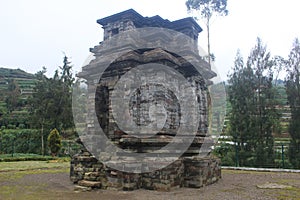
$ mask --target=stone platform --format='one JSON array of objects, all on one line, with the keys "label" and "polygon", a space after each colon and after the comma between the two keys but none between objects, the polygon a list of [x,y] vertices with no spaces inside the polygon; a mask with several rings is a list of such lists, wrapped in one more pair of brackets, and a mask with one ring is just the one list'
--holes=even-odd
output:
[{"label": "stone platform", "polygon": [[163,169],[148,173],[140,173],[140,174],[121,172],[107,167],[100,162],[88,152],[83,152],[76,155],[72,158],[70,174],[71,180],[77,185],[89,188],[107,189],[116,190],[128,190],[145,189],[163,191],[170,191],[172,187],[180,187],[199,188],[203,186],[211,184],[217,181],[221,178],[221,170],[220,159],[210,156],[202,158],[198,157],[182,157],[173,163]]}]

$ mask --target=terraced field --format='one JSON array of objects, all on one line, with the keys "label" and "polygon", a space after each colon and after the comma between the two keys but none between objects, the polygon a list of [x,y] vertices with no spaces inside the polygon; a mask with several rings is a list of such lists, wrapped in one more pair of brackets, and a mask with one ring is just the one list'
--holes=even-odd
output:
[{"label": "terraced field", "polygon": [[[31,96],[34,91],[36,80],[33,74],[26,73],[25,71],[18,69],[12,69],[0,68],[0,118],[7,113],[7,105],[6,101],[8,94],[9,83],[14,82],[17,86],[19,89],[19,96],[17,101],[21,101],[26,102],[27,99]],[[15,120],[13,121],[19,121],[18,119],[23,117],[23,116],[27,114],[28,110],[28,106],[24,102],[23,105],[19,107],[11,113],[10,114]],[[2,126],[1,122],[0,126]]]}]

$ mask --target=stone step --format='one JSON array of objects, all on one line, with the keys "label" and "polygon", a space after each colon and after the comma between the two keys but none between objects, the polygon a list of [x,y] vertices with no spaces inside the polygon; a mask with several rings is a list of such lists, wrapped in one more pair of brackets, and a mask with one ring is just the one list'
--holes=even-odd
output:
[{"label": "stone step", "polygon": [[78,185],[75,185],[74,190],[76,192],[83,192],[90,191],[93,189],[91,187],[87,187]]},{"label": "stone step", "polygon": [[95,181],[80,180],[78,183],[79,186],[87,187],[96,188],[101,188],[101,182]]}]

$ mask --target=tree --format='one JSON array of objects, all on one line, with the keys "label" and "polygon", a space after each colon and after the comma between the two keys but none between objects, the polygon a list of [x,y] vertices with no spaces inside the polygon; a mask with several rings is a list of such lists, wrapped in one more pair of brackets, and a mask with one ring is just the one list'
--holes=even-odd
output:
[{"label": "tree", "polygon": [[9,79],[8,82],[8,92],[6,100],[6,102],[9,113],[16,109],[18,105],[18,100],[20,96],[20,89],[18,83],[13,79]]},{"label": "tree", "polygon": [[68,57],[66,56],[64,56],[64,60],[63,61],[64,64],[61,68],[60,66],[61,72],[61,79],[64,84],[65,82],[65,86],[69,93],[70,92],[71,92],[72,87],[74,83],[75,78],[74,80],[72,72],[72,67],[71,62],[68,61]]},{"label": "tree", "polygon": [[61,89],[62,93],[60,103],[61,108],[61,112],[62,128],[64,129],[71,128],[75,127],[74,126],[72,111],[72,88],[74,84],[75,79],[73,78],[72,69],[72,65],[69,64],[72,63],[68,61],[68,57],[64,55],[63,66],[59,69],[61,69],[61,75],[60,79],[61,85]]},{"label": "tree", "polygon": [[53,127],[57,128],[63,132],[67,129],[74,128],[73,118],[72,111],[72,88],[74,83],[74,79],[72,73],[72,66],[71,66],[67,56],[64,55],[63,66],[58,68],[61,70],[56,70],[54,76],[49,81],[51,86],[49,89],[50,96],[52,97],[50,100],[50,105],[51,107],[50,114],[52,117],[53,123]]},{"label": "tree", "polygon": [[45,76],[46,70],[45,66],[44,68],[36,74],[37,81],[32,98],[28,101],[30,101],[30,110],[31,120],[30,118],[32,128],[38,128],[40,129],[41,137],[41,154],[44,155],[45,153],[44,141],[45,135],[45,127],[47,130],[50,126],[51,119],[49,113],[49,97],[50,99],[49,90],[49,85],[50,87],[49,79]]},{"label": "tree", "polygon": [[276,91],[273,86],[273,78],[274,68],[273,70],[274,63],[266,49],[266,48],[258,37],[256,46],[252,50],[245,67],[242,56],[238,53],[236,58],[233,73],[229,75],[229,85],[228,94],[232,109],[230,116],[230,132],[237,147],[237,153],[239,151],[240,165],[252,165],[260,167],[274,164],[274,157],[273,148],[274,142],[272,134],[275,126],[278,122],[280,117],[275,107],[276,103],[275,96]]},{"label": "tree", "polygon": [[286,65],[286,61],[283,57],[279,56],[275,56],[273,60],[274,70],[275,74],[274,72],[274,78],[275,76],[273,83],[274,81],[275,86],[277,86],[279,81],[279,76],[282,71],[283,73],[283,70]]},{"label": "tree", "polygon": [[253,110],[252,98],[253,98],[255,90],[253,87],[254,85],[254,78],[255,76],[252,69],[248,66],[245,66],[243,59],[239,51],[238,50],[235,60],[234,64],[233,73],[229,75],[229,82],[228,93],[229,101],[231,105],[231,112],[229,115],[229,131],[228,131],[231,135],[236,146],[236,153],[240,154],[235,156],[239,159],[238,165],[242,166],[249,165],[249,159],[251,158],[255,142],[254,142],[251,129],[251,110]]},{"label": "tree", "polygon": [[287,66],[286,89],[288,100],[290,106],[291,112],[291,120],[289,126],[289,131],[291,138],[288,154],[290,163],[296,168],[300,168],[300,73],[299,69],[300,65],[300,44],[298,39],[295,39],[294,44],[293,42],[293,47],[289,55]]},{"label": "tree", "polygon": [[35,87],[34,92],[30,101],[31,109],[31,124],[33,128],[37,128],[41,129],[41,140],[42,154],[44,155],[45,152],[44,143],[45,134],[48,132],[44,130],[50,130],[54,128],[58,129],[63,133],[65,129],[74,128],[72,113],[72,88],[74,80],[72,76],[72,67],[69,62],[67,57],[65,56],[63,61],[64,65],[58,69],[62,70],[60,71],[56,70],[54,76],[51,78],[47,78],[45,74],[46,72],[46,68],[36,74],[37,82]]},{"label": "tree", "polygon": [[186,4],[188,11],[195,10],[195,11],[199,11],[200,16],[204,19],[206,28],[207,30],[207,45],[208,57],[208,61],[209,65],[211,64],[211,60],[212,56],[214,58],[213,54],[211,54],[210,41],[210,30],[211,20],[214,15],[225,16],[229,15],[228,14],[227,5],[227,0],[186,0]]},{"label": "tree", "polygon": [[61,144],[61,138],[57,129],[56,128],[52,130],[49,135],[47,140],[48,142],[49,150],[50,148],[51,154],[52,156],[56,156],[59,151],[60,150],[62,145]]},{"label": "tree", "polygon": [[273,86],[274,62],[270,55],[270,52],[267,51],[260,38],[258,38],[257,43],[250,55],[248,59],[247,65],[254,70],[255,78],[255,82],[254,86],[256,90],[253,100],[253,103],[256,105],[254,109],[253,118],[253,124],[255,128],[255,132],[256,144],[254,152],[255,154],[255,158],[254,162],[256,166],[260,166],[273,165],[274,161],[274,154],[273,149],[274,143],[274,139],[272,134],[275,126],[279,123],[279,114],[275,107],[277,103],[275,99],[275,94],[276,90]]}]

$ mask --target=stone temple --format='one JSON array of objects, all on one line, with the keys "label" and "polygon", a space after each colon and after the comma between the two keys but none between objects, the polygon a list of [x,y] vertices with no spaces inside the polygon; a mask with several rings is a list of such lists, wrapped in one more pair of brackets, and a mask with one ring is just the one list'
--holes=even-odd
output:
[{"label": "stone temple", "polygon": [[[211,103],[208,86],[213,82],[209,81],[216,75],[198,53],[198,35],[203,29],[191,18],[186,18],[173,21],[163,19],[159,16],[145,17],[131,9],[97,20],[104,30],[104,41],[90,50],[94,57],[82,70],[77,76],[87,81],[87,108],[86,115],[82,114],[85,121],[80,138],[85,147],[81,152],[72,158],[70,175],[72,181],[80,186],[92,188],[124,190],[147,189],[168,191],[173,187],[187,187],[198,188],[218,181],[221,177],[220,160],[209,154],[214,141],[209,133],[211,124],[209,120]],[[191,86],[185,86],[179,76]],[[127,90],[129,86],[136,88],[132,90]],[[152,128],[158,131],[152,133]],[[149,77],[143,79],[144,75]],[[99,131],[103,132],[102,137]],[[148,127],[143,129],[139,127]]]}]

